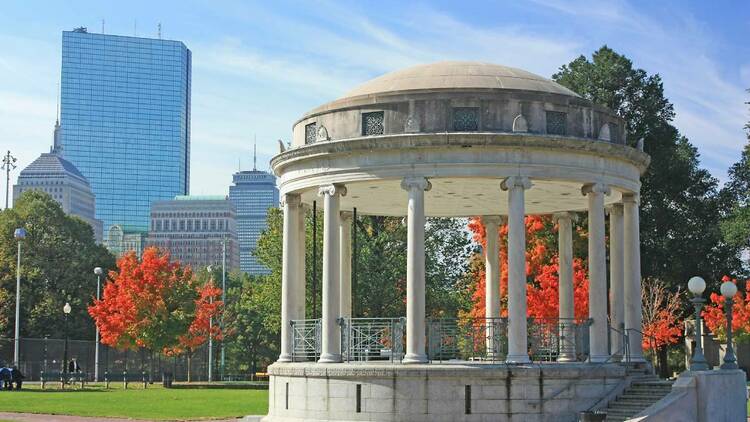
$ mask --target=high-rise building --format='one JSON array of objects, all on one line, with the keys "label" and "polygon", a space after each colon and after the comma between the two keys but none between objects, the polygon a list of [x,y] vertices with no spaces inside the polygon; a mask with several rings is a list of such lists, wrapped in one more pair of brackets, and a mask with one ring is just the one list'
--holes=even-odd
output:
[{"label": "high-rise building", "polygon": [[276,178],[272,174],[257,170],[255,163],[252,171],[239,171],[233,175],[234,186],[230,186],[229,197],[236,207],[237,217],[237,227],[240,251],[240,270],[247,273],[257,275],[269,273],[269,269],[259,262],[254,254],[258,239],[261,233],[266,227],[267,209],[279,206],[279,191],[276,185]]},{"label": "high-rise building", "polygon": [[221,266],[225,255],[227,271],[239,269],[239,254],[235,206],[224,196],[177,196],[173,200],[157,201],[152,204],[150,229],[147,241],[147,246],[154,246],[170,251],[172,258],[190,266],[194,269],[201,269],[210,265]]},{"label": "high-rise building", "polygon": [[60,124],[57,120],[55,124],[53,146],[50,153],[44,153],[20,172],[17,183],[13,188],[13,200],[15,204],[22,192],[30,190],[44,191],[60,204],[65,213],[79,217],[88,223],[93,228],[95,241],[102,243],[102,221],[95,217],[96,203],[89,182],[83,174],[70,162],[61,157],[60,132]]},{"label": "high-rise building", "polygon": [[113,233],[144,233],[148,232],[150,206],[153,201],[171,198],[189,193],[191,70],[191,52],[181,41],[88,33],[84,27],[72,31],[64,31],[62,38],[61,121],[63,131],[62,142],[65,159],[73,163],[88,180],[97,199],[96,216],[103,221],[105,234],[109,234],[112,226],[119,226]]}]

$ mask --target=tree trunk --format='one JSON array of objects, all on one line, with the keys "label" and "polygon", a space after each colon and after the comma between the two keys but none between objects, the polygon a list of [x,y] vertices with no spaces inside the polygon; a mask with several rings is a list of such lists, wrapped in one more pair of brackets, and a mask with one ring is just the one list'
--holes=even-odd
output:
[{"label": "tree trunk", "polygon": [[657,354],[658,360],[658,373],[661,378],[669,378],[670,374],[669,375],[668,354],[668,348],[665,346],[658,350]]},{"label": "tree trunk", "polygon": [[190,383],[191,381],[191,354],[188,353],[187,356],[187,382]]}]

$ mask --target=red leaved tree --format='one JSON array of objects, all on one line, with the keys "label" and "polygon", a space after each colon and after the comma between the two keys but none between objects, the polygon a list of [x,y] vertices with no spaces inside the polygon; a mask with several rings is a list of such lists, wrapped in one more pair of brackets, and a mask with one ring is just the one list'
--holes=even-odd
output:
[{"label": "red leaved tree", "polygon": [[647,278],[642,281],[642,329],[643,333],[642,346],[644,350],[652,352],[657,358],[657,366],[661,377],[669,377],[667,347],[678,342],[682,334],[681,305],[680,291],[671,293],[664,283],[656,279]]},{"label": "red leaved tree", "polygon": [[[544,216],[526,216],[525,220],[527,248],[526,252],[527,300],[527,316],[539,319],[558,317],[558,257],[556,249],[549,246],[556,240],[556,229],[551,218]],[[580,257],[573,260],[574,290],[574,317],[580,320],[588,317],[588,281],[585,267]],[[485,302],[486,294],[484,269],[476,272],[475,286],[472,298],[473,304],[468,316],[478,318],[485,318]],[[501,316],[507,316],[507,285],[508,281],[507,258],[507,248],[500,247],[500,273]],[[472,232],[473,238],[484,249],[486,245],[486,232],[479,217],[470,219],[468,228]],[[499,227],[499,245],[507,245],[508,228],[506,224]]]},{"label": "red leaved tree", "polygon": [[220,296],[221,291],[211,284],[201,285],[194,276],[189,266],[184,268],[177,262],[170,260],[169,252],[163,252],[154,247],[148,247],[140,260],[132,250],[117,261],[117,271],[111,271],[105,284],[101,300],[95,300],[88,310],[100,330],[102,343],[121,349],[130,349],[142,347],[168,354],[194,349],[205,342],[210,334],[218,338],[221,334],[217,327],[209,333],[207,319],[217,316],[222,307]]},{"label": "red leaved tree", "polygon": [[[734,337],[734,341],[741,343],[750,341],[750,279],[745,284],[745,290],[744,294],[740,289],[733,299],[732,313],[733,311],[732,326],[732,332]],[[726,342],[726,316],[724,308],[726,299],[720,294],[713,292],[710,296],[710,303],[705,308],[702,315],[706,323],[712,334],[719,338],[721,341]],[[724,275],[722,282],[730,281],[737,284],[737,280]]]}]

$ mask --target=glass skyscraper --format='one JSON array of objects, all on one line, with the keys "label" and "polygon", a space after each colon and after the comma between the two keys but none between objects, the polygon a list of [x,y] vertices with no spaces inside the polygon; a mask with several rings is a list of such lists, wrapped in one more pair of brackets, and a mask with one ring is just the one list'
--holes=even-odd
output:
[{"label": "glass skyscraper", "polygon": [[240,252],[240,270],[255,275],[267,274],[271,271],[256,259],[254,253],[260,233],[266,228],[266,220],[268,209],[279,206],[279,192],[276,186],[276,178],[272,174],[254,169],[250,171],[241,171],[234,174],[233,179],[234,185],[230,186],[229,197],[236,207],[237,230]]},{"label": "glass skyscraper", "polygon": [[61,115],[63,154],[87,178],[96,197],[96,217],[104,222],[105,243],[110,227],[116,225],[125,232],[148,232],[151,202],[189,194],[191,70],[191,52],[183,43],[178,41],[89,33],[83,27],[72,31],[63,31],[62,43]]}]

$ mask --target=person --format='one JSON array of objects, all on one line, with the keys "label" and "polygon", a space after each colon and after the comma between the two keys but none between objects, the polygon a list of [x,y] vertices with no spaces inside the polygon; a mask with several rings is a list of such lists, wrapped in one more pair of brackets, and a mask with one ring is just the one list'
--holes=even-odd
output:
[{"label": "person", "polygon": [[76,373],[80,372],[81,369],[77,362],[75,358],[72,358],[69,363],[68,366],[68,372],[71,373]]},{"label": "person", "polygon": [[4,366],[3,366],[1,367],[0,368],[0,388],[5,389],[9,389],[9,387],[11,376],[10,369]]},{"label": "person", "polygon": [[[14,365],[11,369],[11,380],[15,385],[15,389],[17,390],[21,390],[22,386],[23,380],[25,377],[21,371],[15,366]],[[12,390],[12,385],[11,388]]]}]

